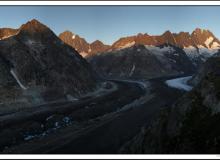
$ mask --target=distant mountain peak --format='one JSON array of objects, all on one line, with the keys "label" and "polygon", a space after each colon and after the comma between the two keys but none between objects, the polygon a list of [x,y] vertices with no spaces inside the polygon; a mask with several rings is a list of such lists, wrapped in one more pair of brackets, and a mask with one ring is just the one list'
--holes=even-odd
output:
[{"label": "distant mountain peak", "polygon": [[178,33],[173,34],[176,35],[181,35],[179,36],[184,35],[190,36],[190,33],[188,32],[184,32],[182,31]]},{"label": "distant mountain peak", "polygon": [[207,34],[214,36],[212,32],[207,29],[196,28],[192,33],[192,35],[195,34],[199,34],[203,35],[204,34],[209,35]]},{"label": "distant mountain peak", "polygon": [[72,36],[70,37],[75,36],[77,35],[72,32],[68,30],[66,30],[59,35],[61,35]]},{"label": "distant mountain peak", "polygon": [[51,29],[48,28],[48,27],[37,20],[36,19],[32,19],[34,20],[29,21],[21,26],[19,29],[21,31],[31,32],[33,33],[40,32],[44,32]]},{"label": "distant mountain peak", "polygon": [[170,30],[166,30],[163,34],[164,35],[172,35],[171,31]]},{"label": "distant mountain peak", "polygon": [[61,33],[68,34],[72,34],[74,33],[68,30],[66,30],[63,32]]},{"label": "distant mountain peak", "polygon": [[143,33],[139,33],[138,32],[137,37],[145,35]]},{"label": "distant mountain peak", "polygon": [[80,37],[79,35],[75,34],[70,31],[67,30],[59,34],[59,37],[62,41],[76,49],[83,57],[91,55],[95,53],[103,52],[107,50],[111,46],[106,45],[102,42],[99,40],[97,40],[91,43],[88,43],[85,39]]},{"label": "distant mountain peak", "polygon": [[94,44],[99,44],[104,45],[103,42],[100,41],[100,40],[96,40],[92,42],[91,45]]}]

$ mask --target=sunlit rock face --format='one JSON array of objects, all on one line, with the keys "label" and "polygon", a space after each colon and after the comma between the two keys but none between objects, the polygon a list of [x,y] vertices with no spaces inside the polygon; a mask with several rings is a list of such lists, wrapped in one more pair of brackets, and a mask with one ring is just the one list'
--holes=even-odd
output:
[{"label": "sunlit rock face", "polygon": [[2,40],[8,38],[17,34],[18,33],[18,29],[4,28],[0,28],[0,40]]},{"label": "sunlit rock face", "polygon": [[101,41],[97,40],[91,43],[91,44],[87,42],[84,38],[82,38],[78,35],[76,35],[73,33],[69,31],[65,31],[59,35],[59,37],[62,41],[76,49],[83,57],[88,57],[95,54],[103,52],[108,50],[110,46],[103,44]]}]

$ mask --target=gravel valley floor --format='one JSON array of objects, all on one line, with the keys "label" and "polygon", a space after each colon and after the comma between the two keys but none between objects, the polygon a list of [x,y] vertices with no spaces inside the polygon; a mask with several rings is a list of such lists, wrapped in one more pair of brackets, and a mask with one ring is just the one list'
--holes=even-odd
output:
[{"label": "gravel valley floor", "polygon": [[[140,132],[142,127],[150,124],[153,119],[155,119],[161,108],[169,106],[185,92],[177,89],[168,87],[164,82],[165,78],[160,78],[154,79],[145,82],[146,85],[143,87],[142,83],[137,83],[126,81],[113,81],[118,85],[118,90],[108,95],[91,99],[85,100],[77,104],[56,104],[53,109],[45,105],[44,108],[49,108],[48,110],[41,113],[33,120],[41,123],[43,118],[44,119],[54,115],[58,115],[63,119],[67,119],[67,124],[63,125],[59,125],[59,121],[55,118],[55,126],[48,131],[42,131],[41,133],[30,135],[24,139],[3,148],[1,153],[31,153],[78,154],[109,154],[118,153],[120,147]],[[21,127],[26,119],[19,121],[11,121],[12,129],[16,124],[16,127]]]}]

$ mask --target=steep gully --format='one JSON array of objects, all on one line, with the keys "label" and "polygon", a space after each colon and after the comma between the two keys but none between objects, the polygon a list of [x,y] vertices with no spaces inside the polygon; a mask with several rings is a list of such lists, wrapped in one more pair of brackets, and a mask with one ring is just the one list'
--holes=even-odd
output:
[{"label": "steep gully", "polygon": [[60,126],[55,121],[55,128],[50,129],[49,132],[40,133],[39,136],[33,135],[29,135],[29,137],[24,137],[24,139],[2,149],[2,153],[117,153],[122,145],[124,144],[137,134],[143,126],[149,125],[154,118],[156,118],[160,110],[164,107],[168,107],[186,91],[171,88],[164,83],[166,80],[177,77],[165,77],[139,82],[134,81],[110,80],[118,86],[117,90],[101,97],[94,97],[77,101],[77,102],[56,103],[48,105],[46,104],[30,111],[24,111],[10,115],[6,115],[5,118],[1,117],[1,129],[5,126],[14,126],[19,127],[24,123],[29,120],[42,123],[42,121],[49,118],[54,115],[60,115],[65,118],[69,118],[70,122],[66,125]]}]

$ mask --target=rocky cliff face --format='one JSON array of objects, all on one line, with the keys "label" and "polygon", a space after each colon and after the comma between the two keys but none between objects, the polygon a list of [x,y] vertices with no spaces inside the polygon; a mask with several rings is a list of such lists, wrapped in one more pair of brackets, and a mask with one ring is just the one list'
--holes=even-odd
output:
[{"label": "rocky cliff face", "polygon": [[1,28],[0,31],[0,40],[7,38],[16,34],[17,34],[18,30],[17,29],[5,28]]},{"label": "rocky cliff face", "polygon": [[83,38],[79,37],[81,36],[76,35],[69,31],[65,31],[59,35],[59,37],[62,41],[76,49],[83,57],[91,56],[91,55],[106,51],[109,49],[109,46],[104,44],[100,41],[97,40],[90,44]]},{"label": "rocky cliff face", "polygon": [[191,73],[195,71],[195,68],[190,61],[183,50],[177,47],[170,45],[163,45],[156,47],[152,46],[136,45],[129,48],[122,49],[93,56],[87,59],[98,72],[104,74],[102,75],[106,77],[119,78],[153,78],[163,76]]},{"label": "rocky cliff face", "polygon": [[169,44],[177,46],[181,48],[193,47],[198,48],[207,48],[212,49],[219,48],[220,44],[220,42],[213,34],[213,33],[208,30],[207,30],[196,28],[191,34],[187,32],[173,33],[169,31],[164,32],[162,35],[153,36],[146,34],[139,34],[134,36],[126,37],[121,38],[112,45],[112,49],[117,49],[123,47],[124,47],[130,43],[139,44],[148,45],[152,45],[157,46],[165,44]]},{"label": "rocky cliff face", "polygon": [[148,128],[143,129],[141,133],[135,137],[132,141],[123,147],[122,151],[129,153],[192,153],[196,154],[201,153],[219,153],[220,139],[220,130],[218,126],[220,122],[220,71],[220,57],[215,57],[209,59],[194,78],[193,81],[195,85],[194,89],[176,102],[173,106],[163,110],[157,120]]},{"label": "rocky cliff face", "polygon": [[32,20],[21,26],[16,35],[0,41],[0,74],[2,75],[0,79],[1,86],[0,90],[5,93],[0,95],[3,95],[11,89],[15,88],[18,93],[12,91],[12,95],[11,99],[19,99],[18,96],[29,97],[30,103],[36,100],[41,102],[62,99],[66,99],[67,96],[72,97],[78,97],[87,92],[94,90],[98,80],[96,75],[93,71],[88,63],[71,47],[65,44],[46,26],[36,20]]}]

